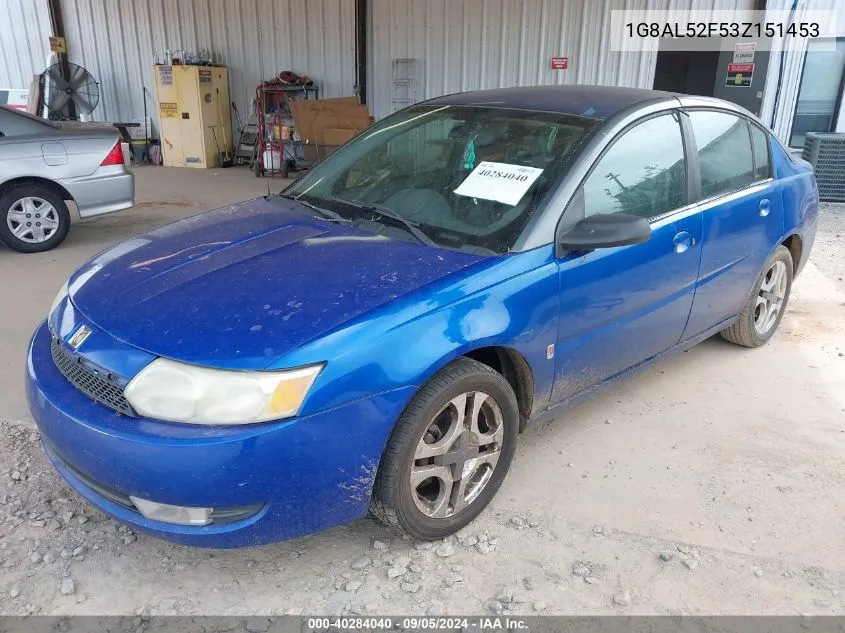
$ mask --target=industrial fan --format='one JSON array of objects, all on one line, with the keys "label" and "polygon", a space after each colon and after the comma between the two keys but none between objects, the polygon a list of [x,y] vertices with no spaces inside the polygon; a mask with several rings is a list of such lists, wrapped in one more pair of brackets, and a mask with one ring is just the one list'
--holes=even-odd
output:
[{"label": "industrial fan", "polygon": [[99,102],[100,95],[98,83],[86,69],[73,63],[57,63],[47,68],[41,75],[41,82],[44,98],[44,104],[48,110],[51,119],[68,120],[91,114]]}]

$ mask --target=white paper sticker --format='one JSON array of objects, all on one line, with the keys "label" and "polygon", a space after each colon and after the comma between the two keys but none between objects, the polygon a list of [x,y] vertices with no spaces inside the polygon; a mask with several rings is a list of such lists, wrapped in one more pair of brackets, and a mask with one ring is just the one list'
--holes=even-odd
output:
[{"label": "white paper sticker", "polygon": [[753,63],[756,49],[756,43],[739,43],[735,44],[735,49],[733,57],[733,63]]},{"label": "white paper sticker", "polygon": [[755,51],[735,51],[733,55],[733,63],[753,63],[755,56]]},{"label": "white paper sticker", "polygon": [[459,195],[495,201],[512,206],[517,204],[544,170],[533,167],[494,162],[483,161],[474,169],[454,192]]}]

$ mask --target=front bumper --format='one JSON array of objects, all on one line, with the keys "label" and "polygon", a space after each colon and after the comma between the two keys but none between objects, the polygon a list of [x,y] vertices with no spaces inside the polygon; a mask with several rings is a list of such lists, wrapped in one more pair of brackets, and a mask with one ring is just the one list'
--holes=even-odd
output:
[{"label": "front bumper", "polygon": [[[36,332],[29,346],[26,386],[30,410],[43,436],[47,453],[62,476],[92,504],[123,522],[163,538],[190,545],[213,547],[251,546],[297,537],[354,520],[366,514],[380,457],[393,426],[413,393],[412,387],[375,395],[306,417],[279,422],[239,427],[201,427],[123,416],[85,396],[73,387],[55,367],[50,352],[50,336],[45,322]],[[104,490],[179,506],[226,508],[260,505],[260,510],[242,520],[204,526],[177,525],[149,520]]]},{"label": "front bumper", "polygon": [[133,206],[135,192],[134,175],[123,166],[108,166],[98,168],[92,175],[58,181],[71,195],[78,208],[80,217],[89,217],[126,209]]}]

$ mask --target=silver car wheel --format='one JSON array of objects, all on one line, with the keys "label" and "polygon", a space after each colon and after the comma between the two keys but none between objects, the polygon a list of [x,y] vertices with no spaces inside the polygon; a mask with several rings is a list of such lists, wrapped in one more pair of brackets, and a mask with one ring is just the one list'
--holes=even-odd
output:
[{"label": "silver car wheel", "polygon": [[787,289],[787,272],[786,265],[781,261],[775,261],[771,268],[765,273],[756,301],[754,316],[755,330],[758,336],[766,336],[777,321],[785,300]]},{"label": "silver car wheel", "polygon": [[491,479],[501,454],[504,431],[503,415],[500,406],[489,394],[476,391],[462,394],[452,399],[435,416],[416,448],[410,474],[410,482],[416,507],[425,515],[432,518],[445,518],[455,515],[474,502]]},{"label": "silver car wheel", "polygon": [[11,205],[7,214],[6,221],[8,227],[14,237],[26,243],[42,243],[51,238],[59,228],[59,214],[50,202],[40,197],[26,197],[18,200]]}]

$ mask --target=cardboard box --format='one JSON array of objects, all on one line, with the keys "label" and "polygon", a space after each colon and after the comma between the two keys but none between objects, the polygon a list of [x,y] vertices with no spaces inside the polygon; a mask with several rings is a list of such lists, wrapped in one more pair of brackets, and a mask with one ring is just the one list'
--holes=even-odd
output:
[{"label": "cardboard box", "polygon": [[372,121],[366,106],[359,103],[358,97],[343,97],[339,98],[314,100],[292,100],[289,104],[296,128],[303,143],[302,147],[305,160],[309,162],[316,162],[331,153],[370,125]]},{"label": "cardboard box", "polygon": [[349,96],[345,97],[330,98],[319,100],[324,103],[329,104],[337,104],[356,105],[360,105],[360,100],[358,96]]},{"label": "cardboard box", "polygon": [[[290,102],[290,107],[298,133],[304,144],[335,146],[341,144],[370,125],[371,121],[367,107],[358,103],[357,96],[335,99],[311,100],[295,100]],[[329,138],[326,137],[327,130]]]},{"label": "cardboard box", "polygon": [[304,159],[308,162],[316,162],[334,152],[341,145],[315,144],[303,144],[302,146]]},{"label": "cardboard box", "polygon": [[344,144],[353,138],[359,133],[355,130],[332,128],[327,128],[323,130],[323,140],[326,145],[333,146],[339,146]]}]

